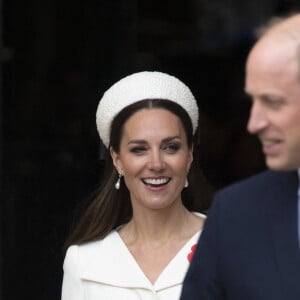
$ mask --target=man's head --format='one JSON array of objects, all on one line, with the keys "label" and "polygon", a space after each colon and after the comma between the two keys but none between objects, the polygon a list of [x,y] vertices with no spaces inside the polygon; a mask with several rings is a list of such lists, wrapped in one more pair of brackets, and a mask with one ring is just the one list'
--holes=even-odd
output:
[{"label": "man's head", "polygon": [[257,135],[261,142],[266,159],[266,164],[270,169],[279,170],[290,170],[300,168],[300,14],[291,17],[273,26],[259,39],[250,52],[246,66],[246,84],[245,88],[246,92],[252,99],[252,105],[251,112],[247,127],[249,132]]}]

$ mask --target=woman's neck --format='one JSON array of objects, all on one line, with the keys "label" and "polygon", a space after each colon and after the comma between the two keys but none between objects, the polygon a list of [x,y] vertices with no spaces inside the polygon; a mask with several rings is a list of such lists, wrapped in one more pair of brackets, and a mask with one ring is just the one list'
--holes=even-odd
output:
[{"label": "woman's neck", "polygon": [[140,243],[147,244],[154,247],[159,246],[169,241],[174,238],[179,239],[187,239],[200,229],[200,224],[196,217],[192,214],[182,205],[174,209],[163,210],[155,211],[133,212],[133,216],[129,223],[124,226],[119,232],[125,243],[129,246],[133,244]]}]

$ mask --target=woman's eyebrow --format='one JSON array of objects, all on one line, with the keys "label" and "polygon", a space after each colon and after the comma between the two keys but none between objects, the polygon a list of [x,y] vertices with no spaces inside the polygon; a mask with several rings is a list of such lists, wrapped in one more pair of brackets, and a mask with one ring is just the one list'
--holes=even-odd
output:
[{"label": "woman's eyebrow", "polygon": [[[128,143],[128,145],[133,144],[137,144],[142,145],[147,144],[147,141],[142,139],[133,139],[135,140],[130,140]],[[162,140],[162,144],[163,143],[169,142],[176,139],[180,139],[180,136],[177,135],[175,136],[168,137]]]}]

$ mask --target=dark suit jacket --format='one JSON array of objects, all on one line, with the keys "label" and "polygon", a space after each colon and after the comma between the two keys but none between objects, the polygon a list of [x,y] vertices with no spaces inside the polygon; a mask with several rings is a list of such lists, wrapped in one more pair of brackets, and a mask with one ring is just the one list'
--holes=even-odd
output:
[{"label": "dark suit jacket", "polygon": [[297,224],[297,199],[298,179],[297,172],[277,172],[268,171],[233,185],[216,194],[191,264],[184,282],[181,300],[188,300],[199,299],[204,300],[219,299],[242,300],[300,300],[300,251]]}]

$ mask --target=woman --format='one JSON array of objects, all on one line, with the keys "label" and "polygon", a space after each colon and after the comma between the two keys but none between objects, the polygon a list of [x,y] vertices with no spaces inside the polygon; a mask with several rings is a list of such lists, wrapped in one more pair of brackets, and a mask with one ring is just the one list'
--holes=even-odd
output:
[{"label": "woman", "polygon": [[96,116],[97,127],[101,140],[108,150],[106,172],[99,192],[86,210],[67,243],[69,247],[65,258],[62,300],[103,299],[107,300],[164,299],[179,299],[182,283],[206,217],[200,213],[190,212],[202,206],[198,191],[201,184],[199,176],[194,192],[188,185],[188,174],[197,168],[191,168],[193,161],[193,142],[198,122],[198,109],[196,101],[188,87],[175,77],[159,72],[139,72],[123,78],[106,91],[99,103]]}]

